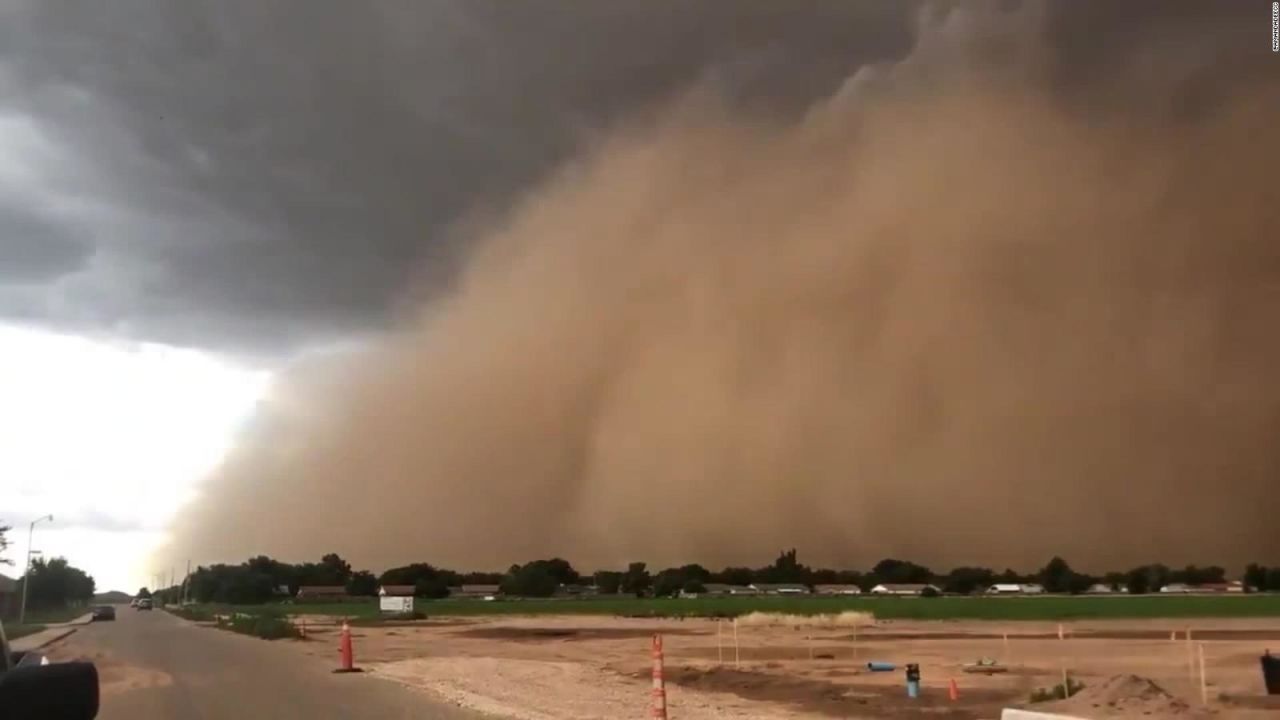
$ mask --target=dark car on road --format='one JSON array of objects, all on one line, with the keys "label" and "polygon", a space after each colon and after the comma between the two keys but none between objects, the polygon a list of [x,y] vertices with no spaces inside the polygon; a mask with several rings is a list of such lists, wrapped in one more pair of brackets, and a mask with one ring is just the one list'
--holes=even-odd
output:
[{"label": "dark car on road", "polygon": [[116,617],[115,607],[107,605],[103,605],[94,607],[91,612],[91,619],[94,621],[114,621]]}]

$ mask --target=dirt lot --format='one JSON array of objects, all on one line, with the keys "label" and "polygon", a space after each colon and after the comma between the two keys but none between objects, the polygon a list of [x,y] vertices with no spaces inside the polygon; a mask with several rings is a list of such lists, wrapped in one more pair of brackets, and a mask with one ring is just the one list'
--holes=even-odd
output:
[{"label": "dirt lot", "polygon": [[[437,693],[461,705],[504,716],[531,720],[645,716],[651,698],[651,636],[659,632],[664,640],[666,685],[671,717],[681,720],[707,718],[996,718],[1003,707],[1024,704],[1034,690],[1061,682],[1063,668],[1087,687],[1072,699],[1035,706],[1090,717],[1275,718],[1280,706],[1263,699],[1258,657],[1267,646],[1280,648],[1280,619],[1196,620],[1192,626],[1193,648],[1203,641],[1210,705],[1201,704],[1198,679],[1192,680],[1185,625],[1175,621],[1088,621],[1064,624],[1064,639],[1059,641],[1057,623],[870,621],[813,627],[792,619],[781,625],[739,624],[736,662],[732,623],[709,620],[658,620],[572,616],[431,621],[386,628],[355,629],[356,661],[368,671]],[[297,644],[301,651],[333,659],[337,641],[335,628],[313,624],[307,642]],[[924,687],[920,700],[906,698],[902,665],[919,663]],[[984,658],[999,663],[1006,671],[991,675],[967,673],[964,666]],[[865,665],[870,659],[898,664],[894,672],[871,673]],[[948,699],[949,681],[957,681],[959,700]]]}]

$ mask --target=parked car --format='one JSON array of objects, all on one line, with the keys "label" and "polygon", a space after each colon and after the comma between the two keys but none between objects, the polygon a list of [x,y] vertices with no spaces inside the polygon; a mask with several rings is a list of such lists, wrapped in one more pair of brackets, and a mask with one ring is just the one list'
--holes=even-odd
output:
[{"label": "parked car", "polygon": [[137,604],[136,609],[141,610],[150,610],[154,607],[151,598],[143,598],[138,600]]},{"label": "parked car", "polygon": [[130,602],[130,607],[136,609],[137,606],[139,601],[139,598],[133,598]]},{"label": "parked car", "polygon": [[101,605],[93,608],[91,612],[91,617],[92,621],[114,621],[116,617],[115,607],[108,605]]}]

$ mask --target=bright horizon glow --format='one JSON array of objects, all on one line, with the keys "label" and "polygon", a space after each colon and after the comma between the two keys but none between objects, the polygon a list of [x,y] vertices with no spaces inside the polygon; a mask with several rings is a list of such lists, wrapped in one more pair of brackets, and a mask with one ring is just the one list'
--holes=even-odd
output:
[{"label": "bright horizon glow", "polygon": [[172,570],[180,576],[185,568],[146,568],[148,554],[165,540],[165,529],[177,509],[194,496],[195,486],[221,462],[270,381],[270,373],[236,366],[211,354],[153,344],[115,343],[0,325],[0,523],[13,526],[8,535],[11,544],[0,572],[15,578],[24,571],[29,522],[50,513],[55,519],[38,523],[33,544],[47,558],[60,556],[94,576],[99,590],[134,591],[142,585],[151,586],[153,575]]}]

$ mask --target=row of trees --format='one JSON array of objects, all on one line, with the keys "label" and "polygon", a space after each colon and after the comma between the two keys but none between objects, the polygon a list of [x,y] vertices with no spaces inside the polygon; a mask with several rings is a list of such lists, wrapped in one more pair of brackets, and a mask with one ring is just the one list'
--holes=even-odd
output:
[{"label": "row of trees", "polygon": [[32,561],[28,575],[19,579],[16,584],[16,595],[21,596],[24,584],[30,581],[30,587],[27,591],[27,607],[29,611],[50,610],[88,604],[95,594],[96,586],[94,578],[81,569],[70,565],[65,558],[58,557],[47,560],[38,557]]},{"label": "row of trees", "polygon": [[[88,604],[95,592],[95,580],[84,571],[69,564],[65,558],[56,557],[51,559],[37,558],[33,560],[27,574],[16,581],[16,594],[20,597],[25,583],[30,582],[30,587],[27,591],[27,608],[33,610],[56,609],[74,605]],[[10,544],[6,534],[13,528],[7,525],[0,525],[0,565],[13,565],[12,561],[4,555]]]},{"label": "row of trees", "polygon": [[[1134,593],[1155,592],[1169,583],[1205,584],[1226,582],[1226,571],[1218,566],[1175,569],[1159,564],[1143,565],[1127,571],[1093,575],[1076,571],[1063,559],[1055,556],[1038,571],[1027,574],[1008,569],[998,572],[988,567],[962,566],[940,574],[918,563],[890,558],[878,563],[868,571],[814,569],[799,563],[795,549],[782,552],[772,564],[760,568],[728,567],[716,572],[693,563],[652,573],[644,562],[631,563],[624,570],[602,570],[584,577],[565,559],[555,558],[511,566],[506,573],[459,572],[419,563],[392,568],[377,575],[367,570],[355,570],[337,554],[327,554],[317,563],[288,564],[262,555],[235,566],[222,564],[198,568],[189,581],[188,596],[200,602],[256,603],[296,593],[299,587],[311,585],[344,586],[351,596],[374,596],[381,585],[414,586],[417,597],[447,598],[450,588],[466,584],[496,584],[507,595],[548,598],[566,585],[593,584],[604,594],[671,596],[681,592],[702,592],[709,583],[747,585],[755,583],[836,584],[858,585],[865,591],[880,583],[933,583],[947,593],[968,594],[982,592],[995,583],[1041,583],[1051,593],[1080,593],[1099,583]],[[1261,590],[1280,590],[1280,569],[1250,565],[1245,577],[1246,585]],[[162,599],[178,599],[179,587],[156,593]]]},{"label": "row of trees", "polygon": [[[215,602],[246,604],[265,602],[277,597],[295,595],[301,586],[343,586],[351,596],[375,596],[382,585],[414,586],[417,597],[442,598],[448,595],[449,587],[464,584],[498,584],[505,576],[501,573],[459,573],[434,567],[423,562],[389,569],[378,575],[366,570],[354,570],[351,565],[337,554],[331,553],[322,557],[319,563],[290,564],[264,556],[252,558],[238,565],[220,564],[199,567],[191,574],[185,589],[186,596],[199,602]],[[175,601],[184,595],[182,586],[155,591],[155,598],[163,602]]]}]

